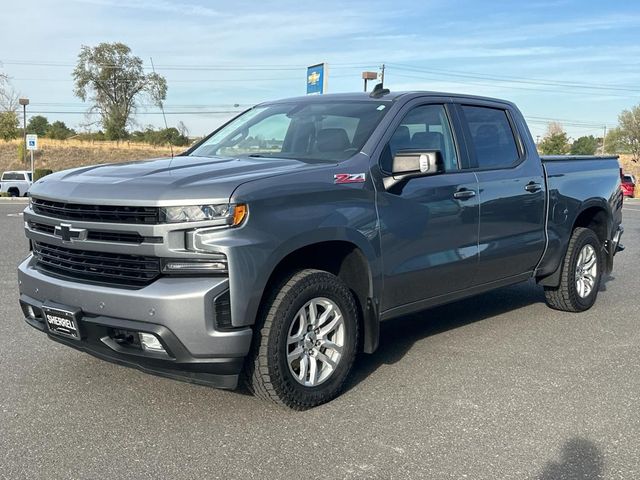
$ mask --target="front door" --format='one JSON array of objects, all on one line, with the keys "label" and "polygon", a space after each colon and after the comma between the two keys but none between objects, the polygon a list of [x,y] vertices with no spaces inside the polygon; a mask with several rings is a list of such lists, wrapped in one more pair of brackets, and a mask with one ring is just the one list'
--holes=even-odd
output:
[{"label": "front door", "polygon": [[401,118],[382,153],[380,167],[383,172],[390,172],[390,160],[395,153],[404,149],[440,150],[444,162],[445,173],[412,179],[396,188],[379,192],[377,202],[380,225],[384,276],[383,311],[464,289],[473,283],[478,256],[478,235],[479,205],[477,195],[478,187],[475,174],[460,169],[460,150],[453,134],[448,108],[440,103],[414,106]]}]

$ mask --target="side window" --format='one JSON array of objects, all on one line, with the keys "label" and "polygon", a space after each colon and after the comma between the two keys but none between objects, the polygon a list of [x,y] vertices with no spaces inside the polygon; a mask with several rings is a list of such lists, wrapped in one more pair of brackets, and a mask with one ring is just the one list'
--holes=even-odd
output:
[{"label": "side window", "polygon": [[[401,123],[396,129],[389,143],[390,156],[389,161],[398,151],[407,149],[418,150],[440,150],[446,171],[458,170],[457,156],[449,122],[446,111],[443,105],[424,105],[413,108],[404,118]],[[384,169],[390,171],[390,166]]]},{"label": "side window", "polygon": [[473,145],[475,150],[479,168],[497,169],[513,166],[519,160],[519,154],[512,128],[505,110],[493,108],[472,106],[461,106],[462,110],[470,131]]}]

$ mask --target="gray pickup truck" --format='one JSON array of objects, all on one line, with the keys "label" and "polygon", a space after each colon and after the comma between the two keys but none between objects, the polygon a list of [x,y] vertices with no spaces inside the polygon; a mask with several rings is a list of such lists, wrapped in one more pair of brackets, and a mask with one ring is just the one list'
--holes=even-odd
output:
[{"label": "gray pickup truck", "polygon": [[339,94],[304,97],[265,103],[245,111],[183,154],[172,158],[79,168],[50,175],[34,183],[23,219],[32,252],[19,267],[20,301],[27,322],[56,341],[110,361],[169,377],[224,388],[236,388],[241,378],[255,395],[295,409],[307,409],[336,397],[344,385],[358,351],[373,353],[379,344],[379,322],[533,278],[543,287],[549,307],[577,313],[593,306],[603,277],[612,269],[614,256],[622,247],[620,170],[615,157],[540,157],[520,111],[511,103],[495,99],[427,92],[392,93],[378,87],[372,94]]}]

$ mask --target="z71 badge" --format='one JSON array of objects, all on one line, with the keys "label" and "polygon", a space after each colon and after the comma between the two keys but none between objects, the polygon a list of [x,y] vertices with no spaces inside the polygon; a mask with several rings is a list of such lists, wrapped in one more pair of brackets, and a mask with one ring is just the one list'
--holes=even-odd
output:
[{"label": "z71 badge", "polygon": [[334,184],[361,183],[365,182],[366,178],[366,174],[364,173],[348,174],[350,173],[343,173],[339,174],[334,174]]}]

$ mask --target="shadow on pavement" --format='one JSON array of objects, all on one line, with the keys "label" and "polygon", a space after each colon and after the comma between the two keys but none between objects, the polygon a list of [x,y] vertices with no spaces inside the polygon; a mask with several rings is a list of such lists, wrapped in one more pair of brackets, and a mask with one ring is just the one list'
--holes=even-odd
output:
[{"label": "shadow on pavement", "polygon": [[547,464],[542,472],[537,478],[537,480],[595,480],[604,478],[604,457],[596,445],[592,442],[586,439],[580,438],[573,438],[566,442],[562,448],[560,460],[559,462],[552,461]]},{"label": "shadow on pavement", "polygon": [[430,336],[457,328],[536,303],[544,302],[543,289],[531,281],[529,282],[508,287],[407,316],[381,323],[379,349],[373,354],[362,354],[356,361],[346,387],[347,390],[361,382],[382,365],[394,364],[402,359],[416,342]]}]

